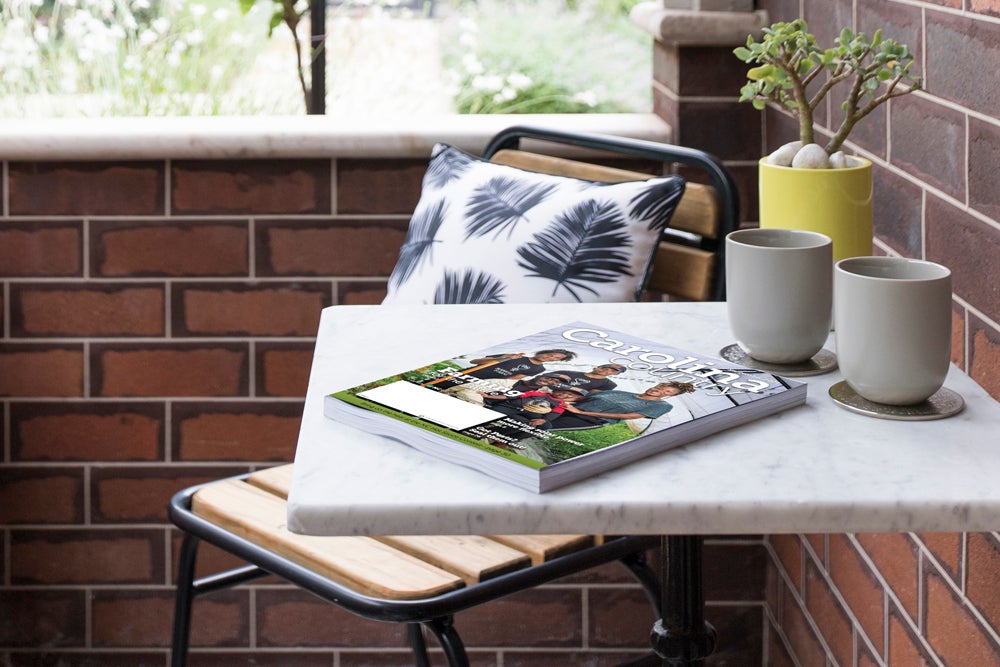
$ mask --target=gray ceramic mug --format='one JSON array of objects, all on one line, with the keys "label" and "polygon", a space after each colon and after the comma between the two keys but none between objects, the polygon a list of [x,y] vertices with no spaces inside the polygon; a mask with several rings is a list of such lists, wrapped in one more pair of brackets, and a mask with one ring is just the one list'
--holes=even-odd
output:
[{"label": "gray ceramic mug", "polygon": [[737,342],[752,358],[766,363],[789,364],[805,362],[822,349],[830,330],[832,306],[832,241],[827,235],[809,231],[768,228],[740,230],[730,233],[726,239],[727,302],[730,325]]},{"label": "gray ceramic mug", "polygon": [[860,396],[874,402],[891,405],[910,405],[922,402],[940,389],[949,370],[951,342],[951,272],[942,265],[922,260],[877,256],[843,259],[835,266],[835,318],[837,357],[845,380]]}]

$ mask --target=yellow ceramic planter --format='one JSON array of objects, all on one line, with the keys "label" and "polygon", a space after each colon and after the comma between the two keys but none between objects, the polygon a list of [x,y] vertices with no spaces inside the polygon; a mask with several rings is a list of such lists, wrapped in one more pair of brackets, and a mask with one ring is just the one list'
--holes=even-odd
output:
[{"label": "yellow ceramic planter", "polygon": [[839,169],[799,169],[768,165],[764,157],[759,164],[760,227],[765,227],[808,230],[825,234],[833,239],[834,262],[847,257],[872,255],[872,185],[871,162],[862,158],[849,158],[861,162],[861,166]]}]

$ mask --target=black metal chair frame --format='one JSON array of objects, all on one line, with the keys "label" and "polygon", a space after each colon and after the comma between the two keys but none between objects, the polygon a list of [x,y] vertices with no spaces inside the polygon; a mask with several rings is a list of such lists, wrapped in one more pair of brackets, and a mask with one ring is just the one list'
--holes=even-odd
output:
[{"label": "black metal chair frame", "polygon": [[[714,650],[715,630],[704,618],[701,560],[702,538],[696,535],[664,536],[648,535],[616,537],[603,544],[444,594],[420,600],[389,600],[365,596],[193,514],[190,501],[200,485],[175,494],[168,509],[171,520],[186,533],[180,555],[173,638],[172,667],[184,667],[188,653],[192,602],[197,597],[274,574],[334,604],[366,618],[407,623],[409,639],[417,667],[429,666],[421,625],[434,633],[452,667],[468,666],[465,649],[452,621],[455,613],[470,607],[548,582],[568,574],[613,561],[621,562],[640,582],[660,618],[653,627],[652,642],[657,655],[668,665],[697,665]],[[722,164],[712,155],[695,149],[621,137],[573,133],[527,126],[513,126],[493,137],[482,154],[487,159],[502,149],[517,149],[525,138],[697,167],[705,172],[719,196],[721,216],[717,237],[701,239],[700,247],[716,254],[712,290],[714,300],[725,300],[724,259],[725,235],[738,228],[739,204],[736,186]],[[194,573],[199,540],[207,541],[249,562],[247,566],[196,579]],[[645,550],[657,545],[663,550],[662,588],[645,561]]]},{"label": "black metal chair frame", "polygon": [[[428,628],[438,640],[451,666],[464,667],[469,664],[462,641],[453,623],[454,614],[465,609],[552,581],[562,576],[614,561],[623,565],[642,586],[652,606],[660,614],[660,585],[645,558],[645,551],[659,545],[658,536],[629,536],[610,538],[602,545],[587,548],[546,562],[433,597],[416,600],[392,600],[367,596],[317,573],[195,514],[191,508],[192,498],[204,484],[188,488],[174,495],[167,510],[171,521],[185,532],[179,559],[171,663],[172,667],[186,666],[189,645],[192,604],[196,598],[271,575],[276,575],[329,602],[357,615],[374,620],[408,623],[408,635],[416,666],[430,666],[421,626]],[[247,561],[248,565],[195,579],[194,575],[199,543],[203,540]],[[235,477],[244,480],[249,474]]]},{"label": "black metal chair frame", "polygon": [[[504,149],[519,149],[523,139],[535,140],[589,149],[642,158],[660,162],[682,164],[694,167],[705,173],[717,194],[720,208],[720,218],[716,238],[703,237],[698,244],[699,248],[713,253],[717,257],[713,273],[711,299],[717,301],[725,300],[725,236],[739,227],[739,199],[737,187],[730,174],[718,159],[710,154],[696,149],[644,140],[608,135],[579,133],[529,126],[513,126],[497,134],[484,149],[482,157],[488,159]],[[668,228],[664,235],[669,236],[675,233]]]}]

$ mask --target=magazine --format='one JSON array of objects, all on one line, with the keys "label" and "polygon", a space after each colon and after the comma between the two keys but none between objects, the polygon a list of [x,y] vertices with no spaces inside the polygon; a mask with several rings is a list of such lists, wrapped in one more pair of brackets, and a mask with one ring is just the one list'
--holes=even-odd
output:
[{"label": "magazine", "polygon": [[544,492],[805,402],[806,384],[583,322],[575,322],[326,395],[323,413],[329,418],[397,440],[432,455],[475,469],[534,492]]}]

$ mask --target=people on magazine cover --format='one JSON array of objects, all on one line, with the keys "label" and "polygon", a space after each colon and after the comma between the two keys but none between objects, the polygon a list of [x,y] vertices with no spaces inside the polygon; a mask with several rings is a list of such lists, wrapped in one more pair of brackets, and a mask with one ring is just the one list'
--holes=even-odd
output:
[{"label": "people on magazine cover", "polygon": [[561,372],[552,372],[518,380],[511,386],[511,390],[520,392],[531,391],[542,391],[551,393],[552,386],[561,385],[570,385],[570,374]]},{"label": "people on magazine cover", "polygon": [[664,415],[671,411],[674,407],[663,399],[695,391],[693,384],[680,382],[657,383],[640,393],[629,392],[616,389],[589,394],[583,400],[564,408],[564,414],[552,422],[552,427],[559,429],[585,428],[613,423],[623,420],[646,418],[655,419]]},{"label": "people on magazine cover", "polygon": [[620,364],[609,363],[595,366],[589,371],[561,371],[570,377],[569,384],[582,388],[590,392],[611,390],[617,388],[617,384],[610,379],[626,371],[626,367]]},{"label": "people on magazine cover", "polygon": [[538,391],[527,391],[514,396],[483,394],[484,405],[489,408],[535,427],[547,430],[553,421],[563,414],[566,404],[587,396],[585,390],[567,385],[558,385],[553,387],[551,393]]},{"label": "people on magazine cover", "polygon": [[528,377],[537,375],[546,371],[544,364],[549,363],[569,361],[576,357],[576,353],[563,349],[548,349],[538,351],[528,357],[524,352],[494,355],[472,360],[473,367],[462,372],[465,375],[481,379],[509,379],[518,380]]}]

